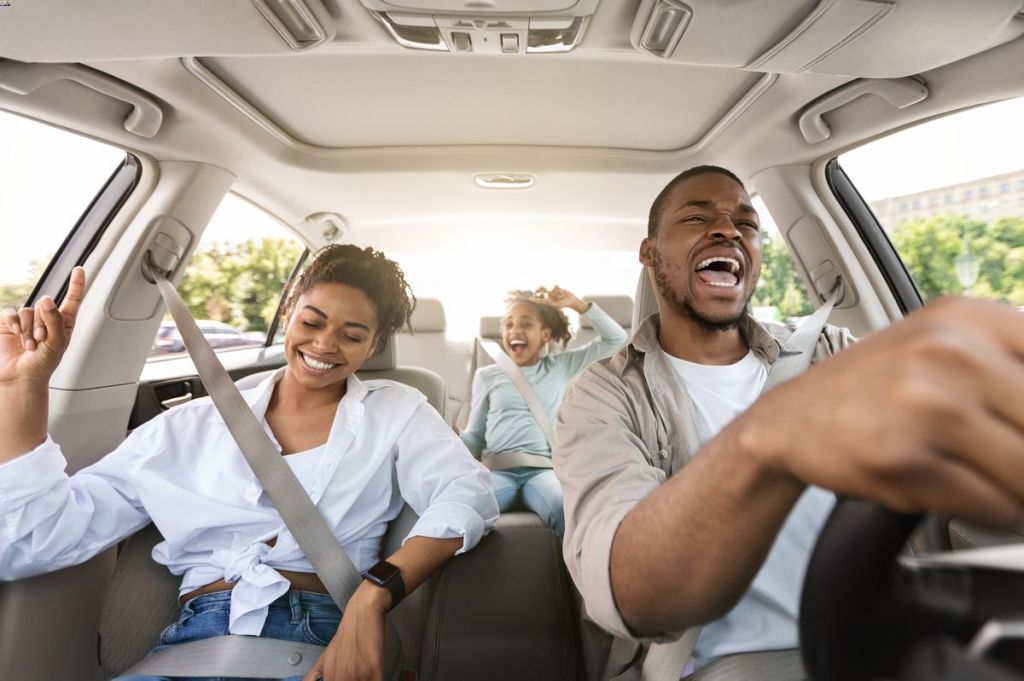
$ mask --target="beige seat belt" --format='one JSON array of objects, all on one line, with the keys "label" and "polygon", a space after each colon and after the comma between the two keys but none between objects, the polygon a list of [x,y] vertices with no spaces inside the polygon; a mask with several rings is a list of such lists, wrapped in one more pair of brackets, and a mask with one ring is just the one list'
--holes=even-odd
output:
[{"label": "beige seat belt", "polygon": [[[819,338],[836,303],[841,297],[843,288],[841,282],[829,295],[821,306],[795,330],[787,341],[797,352],[780,356],[772,366],[761,394],[799,375],[810,366]],[[651,644],[642,664],[641,677],[643,681],[662,681],[678,679],[687,665],[701,632],[701,627],[691,627],[675,642]],[[749,665],[744,663],[743,654],[732,656],[731,664],[719,674],[704,675],[699,678],[708,681],[741,681],[747,679],[767,679],[755,657],[748,658]]]},{"label": "beige seat belt", "polygon": [[[477,338],[476,343],[504,372],[522,397],[543,434],[550,449],[554,450],[555,440],[553,427],[536,392],[522,371],[498,345],[492,341]],[[526,452],[504,452],[497,454],[485,454],[480,461],[491,470],[506,470],[519,467],[553,468],[552,458]]]},{"label": "beige seat belt", "polygon": [[[198,327],[165,271],[154,265],[147,252],[144,272],[157,286],[175,322],[202,382],[249,465],[291,533],[335,602],[342,611],[362,579],[306,492],[264,430]],[[323,649],[319,646],[246,636],[227,636],[179,644],[149,655],[123,674],[130,675],[278,678],[303,675],[315,663]]]}]

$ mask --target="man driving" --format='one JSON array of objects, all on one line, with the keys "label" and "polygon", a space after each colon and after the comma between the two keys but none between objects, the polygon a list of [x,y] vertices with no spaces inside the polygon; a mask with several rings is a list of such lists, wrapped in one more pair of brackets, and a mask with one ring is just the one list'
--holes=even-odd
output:
[{"label": "man driving", "polygon": [[[659,313],[644,320],[625,349],[585,370],[570,390],[559,414],[554,465],[565,494],[565,559],[593,620],[618,637],[642,641],[672,641],[689,628],[703,625],[686,671],[721,663],[737,653],[795,650],[800,586],[813,543],[835,500],[831,491],[874,500],[900,511],[928,510],[1001,527],[1020,521],[1024,487],[1024,401],[1019,399],[1024,379],[1024,318],[1005,305],[968,299],[943,300],[854,346],[847,330],[826,326],[819,338],[811,370],[758,398],[777,358],[793,352],[787,328],[755,322],[747,307],[761,271],[760,222],[742,182],[727,169],[701,165],[675,177],[655,199],[639,256],[652,283]],[[803,679],[796,654],[768,652],[756,678]]]}]

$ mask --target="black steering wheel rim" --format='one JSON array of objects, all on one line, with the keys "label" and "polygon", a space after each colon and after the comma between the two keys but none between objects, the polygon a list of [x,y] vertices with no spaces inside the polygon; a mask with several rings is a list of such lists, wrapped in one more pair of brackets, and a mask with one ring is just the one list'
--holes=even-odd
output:
[{"label": "black steering wheel rim", "polygon": [[943,639],[966,643],[989,618],[1014,610],[1000,595],[1014,575],[961,568],[921,570],[901,565],[898,558],[923,516],[897,513],[870,502],[842,497],[819,535],[805,578],[800,609],[800,647],[809,678],[822,681],[866,681],[881,678],[898,678],[906,655],[918,644]]}]

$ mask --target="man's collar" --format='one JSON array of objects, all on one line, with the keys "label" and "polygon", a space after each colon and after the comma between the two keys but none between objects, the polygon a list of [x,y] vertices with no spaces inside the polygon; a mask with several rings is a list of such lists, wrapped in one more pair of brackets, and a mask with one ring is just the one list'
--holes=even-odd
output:
[{"label": "man's collar", "polygon": [[[749,313],[745,313],[739,323],[739,328],[750,349],[757,355],[772,364],[781,356],[800,352],[789,344],[788,339],[791,333],[786,327],[779,325],[766,326],[755,319]],[[641,322],[633,336],[630,345],[631,349],[641,354],[660,349],[658,337],[660,326],[660,315],[655,313]],[[623,371],[632,362],[628,359],[623,367]]]}]

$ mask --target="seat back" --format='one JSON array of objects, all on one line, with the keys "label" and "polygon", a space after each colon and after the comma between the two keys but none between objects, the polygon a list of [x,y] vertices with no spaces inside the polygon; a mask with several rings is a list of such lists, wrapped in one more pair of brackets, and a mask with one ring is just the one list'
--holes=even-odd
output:
[{"label": "seat back", "polygon": [[577,618],[571,585],[561,558],[560,545],[551,529],[531,523],[499,526],[472,551],[449,561],[439,575],[429,609],[419,678],[425,681],[460,679],[486,679],[490,681],[576,681],[578,667]]},{"label": "seat back", "polygon": [[440,375],[447,389],[447,400],[442,413],[448,422],[452,422],[460,407],[468,401],[472,376],[470,371],[472,351],[472,342],[457,342],[447,338],[445,312],[440,300],[429,298],[419,298],[411,320],[411,329],[404,329],[395,336],[398,361],[403,365],[428,369]]},{"label": "seat back", "polygon": [[[626,295],[602,295],[600,296],[584,296],[583,300],[596,304],[604,311],[626,331],[627,335],[631,333],[632,323],[633,299]],[[585,345],[595,338],[597,334],[588,320],[581,316],[579,329],[567,345],[569,349],[577,348]]]}]

